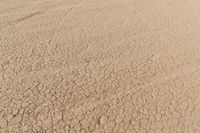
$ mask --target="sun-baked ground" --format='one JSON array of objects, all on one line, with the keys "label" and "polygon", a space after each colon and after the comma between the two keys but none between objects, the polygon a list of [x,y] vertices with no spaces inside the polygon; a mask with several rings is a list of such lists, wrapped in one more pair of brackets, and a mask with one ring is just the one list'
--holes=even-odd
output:
[{"label": "sun-baked ground", "polygon": [[0,0],[0,132],[3,133],[200,133],[200,2],[197,0]]}]

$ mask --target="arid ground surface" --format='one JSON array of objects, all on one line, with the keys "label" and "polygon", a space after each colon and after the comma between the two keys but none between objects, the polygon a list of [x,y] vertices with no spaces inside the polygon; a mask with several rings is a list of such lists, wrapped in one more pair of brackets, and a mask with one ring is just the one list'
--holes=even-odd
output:
[{"label": "arid ground surface", "polygon": [[200,1],[196,0],[0,0],[0,133],[200,133]]}]

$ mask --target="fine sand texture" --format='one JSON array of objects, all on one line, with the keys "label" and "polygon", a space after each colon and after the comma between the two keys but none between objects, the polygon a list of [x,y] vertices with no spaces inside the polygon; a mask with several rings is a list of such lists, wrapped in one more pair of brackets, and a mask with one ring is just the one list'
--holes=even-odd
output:
[{"label": "fine sand texture", "polygon": [[200,133],[200,0],[0,0],[0,133]]}]

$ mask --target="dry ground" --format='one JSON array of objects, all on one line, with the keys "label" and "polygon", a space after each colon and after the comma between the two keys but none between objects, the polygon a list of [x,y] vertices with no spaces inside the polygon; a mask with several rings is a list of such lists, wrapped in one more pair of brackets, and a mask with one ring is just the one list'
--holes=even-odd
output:
[{"label": "dry ground", "polygon": [[200,0],[0,0],[0,133],[200,133]]}]

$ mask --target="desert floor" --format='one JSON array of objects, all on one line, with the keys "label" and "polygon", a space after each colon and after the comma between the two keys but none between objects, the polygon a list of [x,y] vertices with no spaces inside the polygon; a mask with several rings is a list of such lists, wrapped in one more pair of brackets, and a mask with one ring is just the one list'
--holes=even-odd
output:
[{"label": "desert floor", "polygon": [[0,0],[0,133],[200,133],[200,1],[196,0]]}]

